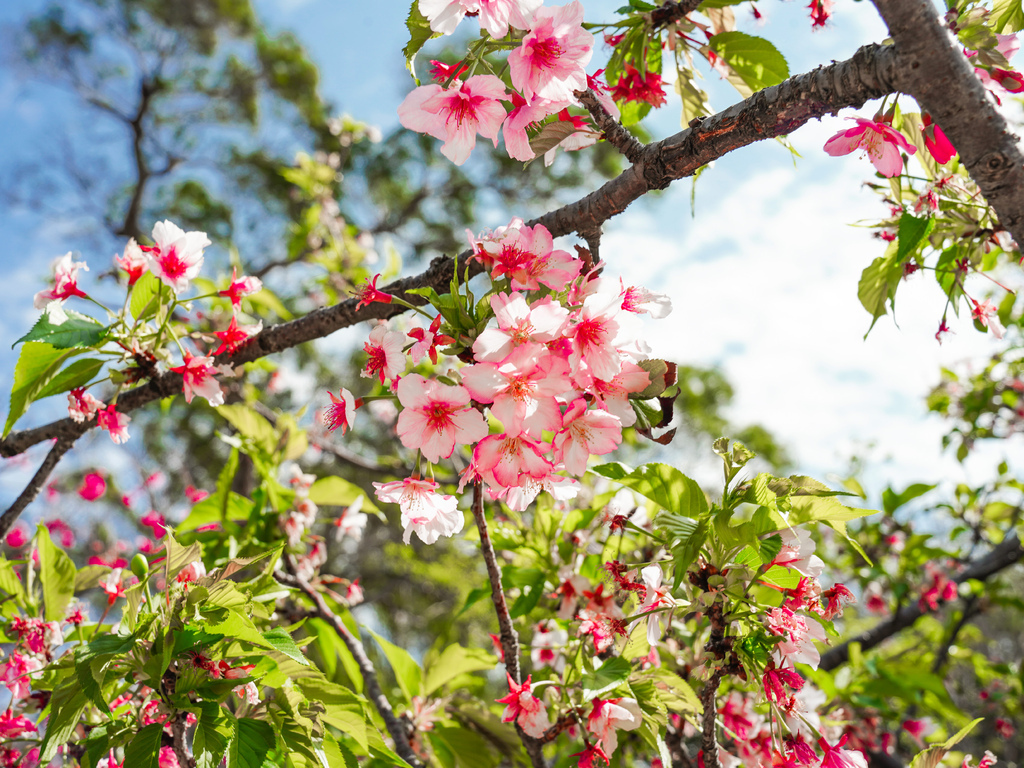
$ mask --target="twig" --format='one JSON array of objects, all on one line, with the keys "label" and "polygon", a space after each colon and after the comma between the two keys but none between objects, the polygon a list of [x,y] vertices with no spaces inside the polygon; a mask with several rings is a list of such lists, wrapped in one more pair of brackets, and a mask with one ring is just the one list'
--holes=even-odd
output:
[{"label": "twig", "polygon": [[[351,633],[340,618],[329,607],[321,594],[306,581],[293,574],[277,574],[278,581],[296,586],[314,603],[316,615],[332,627],[354,657],[362,675],[367,692],[384,721],[385,725],[395,744],[395,752],[414,768],[423,768],[422,764],[411,747],[405,727],[395,714],[389,701],[380,686],[374,666],[368,657],[360,640]],[[294,567],[294,563],[289,557],[289,566]]]},{"label": "twig", "polygon": [[948,659],[952,645],[954,644],[959,634],[971,619],[982,612],[977,595],[971,595],[964,603],[963,611],[959,619],[949,632],[936,656],[932,666],[932,673],[937,674],[945,664]]},{"label": "twig", "polygon": [[650,12],[651,23],[656,27],[662,26],[666,26],[685,17],[690,13],[694,12],[701,4],[702,0],[684,0],[681,2],[670,0],[658,8]]},{"label": "twig", "polygon": [[[862,650],[869,650],[898,632],[914,624],[924,613],[916,603],[900,608],[892,618],[826,652],[821,658],[819,669],[830,671],[849,661],[849,647],[851,643],[859,643]],[[1013,565],[1024,558],[1024,549],[1018,536],[1014,533],[986,555],[968,566],[952,580],[958,584],[974,579],[982,581],[1004,569]]]},{"label": "twig", "polygon": [[703,688],[700,697],[703,709],[702,741],[701,743],[704,768],[720,768],[716,732],[717,704],[716,699],[723,672],[722,668],[717,668]]},{"label": "twig", "polygon": [[605,139],[629,160],[633,164],[638,163],[642,158],[645,146],[640,142],[618,121],[612,116],[600,102],[591,88],[582,91],[578,91],[574,94],[591,115],[597,126],[603,133]]},{"label": "twig", "polygon": [[77,437],[62,437],[57,440],[56,444],[52,447],[37,471],[21,493],[14,502],[0,517],[0,541],[5,537],[21,513],[36,497],[45,484],[51,473],[65,453],[71,449]]},{"label": "twig", "polygon": [[189,749],[185,741],[186,720],[187,712],[179,712],[172,722],[171,726],[172,732],[172,745],[179,764],[182,768],[195,768],[196,762]]},{"label": "twig", "polygon": [[[481,549],[486,565],[491,587],[491,595],[498,621],[505,666],[510,677],[518,684],[522,684],[522,674],[519,661],[520,650],[518,634],[514,628],[503,589],[501,577],[501,570],[490,538],[485,515],[482,482],[476,481],[473,485],[472,513],[480,536]],[[517,723],[516,730],[529,756],[534,768],[547,768],[543,754],[542,741],[528,736]]]},{"label": "twig", "polygon": [[670,723],[666,731],[665,740],[672,762],[672,768],[694,768],[694,764],[685,746],[682,742],[682,732],[681,728],[675,728]]}]

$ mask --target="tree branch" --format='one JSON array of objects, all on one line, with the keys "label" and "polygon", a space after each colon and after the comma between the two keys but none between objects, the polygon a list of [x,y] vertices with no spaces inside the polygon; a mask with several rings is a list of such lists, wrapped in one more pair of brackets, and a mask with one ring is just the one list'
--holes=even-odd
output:
[{"label": "tree branch", "polygon": [[700,697],[703,709],[701,744],[703,764],[706,768],[720,768],[718,756],[718,747],[716,735],[717,704],[716,697],[723,672],[721,668],[717,668],[703,688]]},{"label": "tree branch", "polygon": [[603,133],[605,139],[629,160],[633,164],[639,162],[646,146],[640,142],[617,120],[613,117],[600,102],[592,89],[588,89],[575,92],[576,96],[591,115],[597,126]]},{"label": "tree branch", "polygon": [[[819,669],[829,671],[849,661],[849,645],[855,641],[860,644],[862,650],[868,650],[878,645],[896,633],[913,625],[924,613],[916,603],[902,607],[893,617],[856,637],[846,641],[822,655]],[[998,572],[1013,565],[1024,558],[1024,549],[1018,536],[1014,533],[986,555],[968,566],[952,580],[960,584],[972,579],[983,581]]]},{"label": "tree branch", "polygon": [[679,3],[674,0],[670,0],[658,8],[650,12],[649,16],[652,24],[656,27],[666,26],[683,18],[698,8],[703,0],[683,0]]},{"label": "tree branch", "polygon": [[67,436],[59,438],[47,455],[37,471],[25,488],[10,507],[0,517],[0,541],[6,536],[21,513],[36,497],[46,482],[51,473],[65,453],[69,452],[78,436]]},{"label": "tree branch", "polygon": [[[490,582],[492,599],[498,619],[504,662],[508,673],[517,684],[522,684],[522,675],[519,661],[520,649],[518,635],[512,623],[502,584],[500,567],[490,538],[485,515],[482,483],[478,480],[473,485],[472,513],[480,536],[481,546]],[[535,768],[547,768],[543,755],[542,741],[528,736],[516,722],[516,730]]]},{"label": "tree branch", "polygon": [[960,47],[940,18],[934,5],[928,0],[874,0],[877,9],[889,28],[901,64],[898,76],[899,87],[917,100],[923,110],[929,113],[957,150],[964,165],[1005,228],[1010,231],[1019,246],[1024,247],[1024,157],[1006,120],[996,108]]},{"label": "tree branch", "polygon": [[183,711],[177,713],[171,725],[172,733],[172,745],[179,764],[182,768],[195,768],[196,762],[189,749],[186,743],[185,734],[187,725],[186,722],[187,713]]},{"label": "tree branch", "polygon": [[[354,657],[362,675],[367,692],[384,721],[385,725],[395,744],[395,752],[414,768],[423,768],[422,764],[411,747],[405,727],[395,714],[389,701],[380,686],[374,666],[368,657],[360,640],[351,633],[344,623],[329,607],[321,594],[314,589],[309,583],[295,575],[278,574],[276,578],[283,583],[295,586],[313,601],[315,608],[313,613],[331,626]],[[289,557],[289,565],[294,569],[294,564]]]}]

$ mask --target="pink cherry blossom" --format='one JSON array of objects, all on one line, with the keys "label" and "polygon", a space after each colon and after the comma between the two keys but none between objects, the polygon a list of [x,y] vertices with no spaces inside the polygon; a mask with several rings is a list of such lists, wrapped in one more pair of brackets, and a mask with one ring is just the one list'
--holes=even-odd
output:
[{"label": "pink cherry blossom", "polygon": [[211,357],[215,357],[225,353],[232,354],[247,341],[261,332],[263,328],[262,320],[255,324],[248,324],[238,325],[237,316],[233,314],[228,328],[223,331],[215,331],[214,336],[221,340],[221,345],[211,353]]},{"label": "pink cherry blossom", "polygon": [[903,163],[900,151],[904,151],[911,155],[916,152],[916,148],[899,132],[886,123],[857,117],[855,127],[841,131],[828,140],[824,146],[825,152],[833,157],[849,154],[859,149],[864,150],[879,173],[887,177],[899,176],[903,170]]},{"label": "pink cherry blossom", "polygon": [[522,41],[521,46],[510,53],[508,59],[512,83],[528,101],[536,97],[559,101],[571,101],[575,99],[574,92],[587,89],[587,81],[585,68],[593,53],[594,36],[582,28],[584,12],[580,2],[574,1],[561,7],[542,7],[536,11],[529,32]]},{"label": "pink cherry blossom", "polygon": [[172,747],[162,746],[160,749],[158,760],[158,768],[180,768],[179,762],[175,753]]},{"label": "pink cherry blossom", "polygon": [[654,292],[642,287],[634,286],[622,286],[622,309],[636,314],[649,314],[655,319],[662,319],[670,314],[672,310],[671,300],[667,294]]},{"label": "pink cherry blossom", "polygon": [[840,740],[833,747],[823,738],[818,738],[818,745],[824,752],[820,765],[821,768],[869,768],[863,753],[857,751],[842,749],[850,735],[845,733]]},{"label": "pink cherry blossom", "polygon": [[806,576],[816,578],[821,575],[825,565],[822,560],[814,554],[815,544],[808,530],[802,529],[786,529],[780,532],[782,547],[771,564],[794,569]]},{"label": "pink cherry blossom", "polygon": [[636,730],[642,723],[642,714],[636,700],[631,698],[615,698],[606,700],[596,699],[593,703],[593,707],[586,724],[587,730],[595,736],[607,754],[611,754],[617,749],[617,730]]},{"label": "pink cherry blossom", "polygon": [[170,367],[171,371],[182,374],[184,395],[187,403],[191,403],[196,394],[207,399],[211,406],[219,406],[224,404],[224,393],[219,383],[213,375],[218,371],[213,364],[213,358],[206,356],[194,357],[190,355],[186,355],[183,366]]},{"label": "pink cherry blossom", "polygon": [[774,646],[773,654],[780,665],[786,662],[793,664],[798,663],[805,663],[817,669],[820,658],[820,654],[814,643],[815,640],[825,642],[824,629],[817,621],[799,616],[786,607],[777,607],[768,611],[765,618],[768,629],[774,634],[782,637],[782,641]]},{"label": "pink cherry blossom", "polygon": [[405,369],[405,357],[403,349],[406,337],[403,333],[396,331],[389,331],[387,321],[382,321],[374,327],[370,333],[368,342],[364,344],[364,350],[368,356],[367,364],[360,376],[366,378],[372,378],[377,375],[382,386],[386,379],[393,379],[400,375]]},{"label": "pink cherry blossom", "polygon": [[85,475],[81,485],[78,490],[78,495],[86,501],[94,501],[104,495],[106,491],[106,483],[103,477],[97,473],[93,472]]},{"label": "pink cherry blossom", "polygon": [[557,457],[563,462],[568,473],[577,476],[585,475],[587,463],[591,455],[602,455],[613,451],[622,440],[621,423],[618,418],[607,412],[599,409],[587,409],[586,399],[578,398],[569,407],[563,415],[561,431],[556,436],[553,443]]},{"label": "pink cherry blossom", "polygon": [[418,87],[408,95],[398,109],[400,123],[406,128],[430,135],[445,142],[440,151],[459,166],[466,161],[475,145],[477,132],[497,145],[498,131],[507,114],[500,100],[509,98],[504,85],[495,75],[476,75],[463,82],[456,80],[446,89],[436,84]]},{"label": "pink cherry blossom", "polygon": [[128,276],[128,287],[133,286],[146,270],[148,262],[145,254],[134,238],[130,238],[121,256],[115,256],[114,260],[118,267],[125,271]]},{"label": "pink cherry blossom", "polygon": [[0,665],[0,684],[6,686],[14,699],[20,699],[27,698],[31,692],[31,682],[30,675],[43,667],[42,662],[36,658],[13,650],[8,657]]},{"label": "pink cherry blossom", "polygon": [[[676,603],[668,588],[662,586],[663,580],[663,573],[661,568],[658,564],[653,564],[641,569],[641,577],[646,587],[645,597],[640,607],[641,612],[645,611],[649,612],[657,609],[675,605]],[[657,644],[661,637],[661,626],[663,618],[662,613],[651,613],[647,618],[647,636],[649,644],[653,647]]]},{"label": "pink cherry blossom", "polygon": [[17,739],[26,733],[37,732],[37,725],[24,716],[15,716],[12,710],[9,708],[5,711],[0,711],[0,738],[9,739]]},{"label": "pink cherry blossom", "polygon": [[204,232],[195,231],[185,232],[172,222],[165,220],[154,225],[152,236],[155,246],[142,248],[146,253],[150,271],[177,294],[187,289],[191,280],[197,276],[204,260],[203,250],[212,243]]},{"label": "pink cherry blossom", "polygon": [[507,276],[514,290],[539,290],[541,284],[557,291],[562,289],[581,272],[582,262],[565,251],[553,249],[553,239],[548,229],[542,225],[531,227],[525,226],[520,218],[515,218],[508,226],[499,228],[493,233],[486,233],[477,238],[469,238],[475,255],[491,269],[491,277],[496,279]]},{"label": "pink cherry blossom", "polygon": [[778,667],[770,661],[766,669],[763,680],[764,691],[767,699],[781,706],[788,706],[791,697],[786,688],[798,691],[804,686],[804,680],[795,670],[783,667]]},{"label": "pink cherry blossom", "polygon": [[528,131],[550,115],[556,114],[569,105],[567,101],[556,101],[540,98],[535,98],[529,102],[514,91],[511,95],[513,108],[506,117],[502,129],[506,150],[511,158],[526,162],[534,159],[536,155],[530,145]]},{"label": "pink cherry blossom", "polygon": [[650,385],[650,377],[647,372],[634,363],[623,361],[621,371],[608,381],[594,379],[590,390],[594,397],[594,404],[619,418],[623,427],[631,426],[637,421],[636,413],[629,401],[629,394],[641,392]]},{"label": "pink cherry blossom", "polygon": [[261,281],[258,277],[252,276],[244,276],[240,278],[237,275],[237,267],[233,267],[232,278],[231,282],[228,288],[219,292],[219,295],[229,298],[234,308],[238,309],[242,297],[254,294],[262,290],[263,286]]},{"label": "pink cherry blossom", "polygon": [[392,303],[394,296],[377,289],[376,284],[382,274],[378,273],[367,279],[363,285],[354,294],[359,300],[356,305],[357,310],[372,303],[381,303],[388,304]]},{"label": "pink cherry blossom", "polygon": [[996,339],[1002,339],[1005,332],[1005,328],[1002,324],[998,315],[998,308],[991,302],[986,300],[980,303],[978,301],[971,299],[973,306],[971,311],[973,318],[984,327],[990,330]]},{"label": "pink cherry blossom", "polygon": [[430,22],[431,31],[445,35],[452,34],[467,12],[477,15],[481,26],[492,38],[499,39],[505,37],[508,33],[510,25],[519,29],[528,29],[534,13],[542,4],[542,0],[419,0],[418,6],[420,11]]},{"label": "pink cherry blossom", "polygon": [[398,398],[404,408],[398,417],[397,432],[403,444],[409,448],[419,448],[426,459],[432,463],[451,456],[457,444],[473,444],[485,437],[488,432],[487,424],[480,413],[470,406],[470,392],[464,386],[450,386],[426,379],[418,374],[411,374],[402,378],[397,387]]},{"label": "pink cherry blossom", "polygon": [[510,722],[514,721],[530,736],[537,738],[542,737],[551,724],[547,714],[547,705],[531,693],[531,676],[521,685],[516,684],[511,675],[507,675],[510,692],[507,696],[497,699],[496,702],[506,704],[505,710],[502,716],[502,722]]},{"label": "pink cherry blossom", "polygon": [[323,414],[323,422],[329,433],[340,428],[343,436],[354,423],[356,408],[356,401],[350,391],[342,387],[339,391],[339,396],[335,396],[332,392],[328,392],[331,399],[331,405],[326,408]]},{"label": "pink cherry blossom", "polygon": [[233,689],[233,693],[243,700],[251,706],[257,706],[260,702],[259,690],[255,683],[251,681],[243,685],[237,687]]},{"label": "pink cherry blossom", "polygon": [[101,429],[108,431],[112,440],[115,444],[120,444],[126,442],[129,438],[127,426],[131,420],[128,415],[117,411],[115,404],[110,404],[106,408],[97,411],[97,422]]},{"label": "pink cherry blossom", "polygon": [[68,409],[70,418],[77,423],[83,423],[84,421],[92,419],[99,410],[104,407],[104,404],[93,396],[85,391],[83,387],[79,387],[71,390],[68,394],[68,400],[69,404]]},{"label": "pink cherry blossom", "polygon": [[113,605],[119,597],[123,597],[125,593],[121,580],[123,569],[119,567],[113,569],[108,575],[106,579],[100,582],[100,586],[107,596],[108,606]]},{"label": "pink cherry blossom", "polygon": [[414,365],[418,364],[425,356],[429,356],[433,364],[438,364],[438,346],[446,346],[454,343],[455,339],[447,335],[439,333],[440,324],[442,318],[439,313],[432,321],[427,329],[419,328],[413,328],[407,334],[416,340],[410,350],[410,356]]},{"label": "pink cherry blossom", "polygon": [[545,456],[547,449],[546,445],[523,434],[513,438],[503,434],[485,437],[474,447],[472,469],[491,486],[514,487],[522,485],[527,476],[535,478],[546,478],[552,470],[552,464]]},{"label": "pink cherry blossom", "polygon": [[921,128],[926,148],[938,164],[943,165],[958,153],[939,126],[933,123],[930,114],[923,112]]},{"label": "pink cherry blossom", "polygon": [[438,493],[439,484],[434,481],[415,478],[407,478],[403,480],[386,483],[374,483],[377,498],[385,502],[399,504],[401,511],[401,521],[404,528],[404,541],[407,545],[413,532],[426,544],[432,544],[442,535],[449,537],[462,530],[464,523],[463,514],[457,510],[458,500],[453,496]]},{"label": "pink cherry blossom", "polygon": [[23,526],[19,525],[8,533],[4,541],[6,546],[17,549],[25,545],[29,539],[27,531]]},{"label": "pink cherry blossom", "polygon": [[167,521],[165,517],[153,509],[139,520],[141,524],[152,529],[154,538],[158,539],[163,537],[166,533],[167,529],[166,525]]},{"label": "pink cherry blossom", "polygon": [[501,421],[507,436],[515,437],[525,431],[539,437],[543,431],[553,431],[561,428],[561,414],[555,398],[572,388],[568,365],[563,359],[549,354],[542,345],[528,344],[517,347],[502,364],[480,363],[463,368],[462,373],[465,386],[474,399],[482,403],[491,403],[491,413]]},{"label": "pink cherry blossom", "polygon": [[510,355],[515,348],[528,343],[544,344],[556,340],[568,321],[569,311],[547,296],[529,306],[523,294],[516,292],[509,294],[501,292],[490,296],[489,301],[499,327],[484,329],[474,342],[473,349],[475,360],[482,362],[500,362]]},{"label": "pink cherry blossom", "polygon": [[89,271],[86,262],[74,262],[70,251],[53,262],[55,284],[53,288],[38,292],[34,298],[34,308],[43,309],[53,300],[61,303],[72,296],[85,297],[85,293],[78,288],[77,282],[79,270]]},{"label": "pink cherry blossom", "polygon": [[618,348],[631,341],[628,319],[634,316],[621,317],[621,298],[617,293],[599,292],[586,297],[582,307],[568,333],[572,339],[572,351],[569,362],[578,383],[587,384],[593,379],[610,381],[622,371],[623,360]]},{"label": "pink cherry blossom", "polygon": [[554,466],[549,473],[542,477],[535,477],[528,475],[521,477],[519,485],[503,489],[495,496],[492,488],[488,490],[489,494],[496,498],[503,497],[508,507],[516,511],[525,511],[542,491],[546,491],[558,502],[564,502],[577,497],[580,487],[579,482],[574,479],[563,476],[556,471],[560,468]]},{"label": "pink cherry blossom", "polygon": [[367,514],[361,511],[364,497],[360,495],[351,505],[346,508],[333,524],[335,528],[335,542],[347,537],[357,542],[361,541],[368,519]]},{"label": "pink cherry blossom", "polygon": [[737,739],[743,741],[752,741],[760,729],[761,720],[753,709],[753,699],[738,691],[732,691],[719,708],[719,712],[724,728]]},{"label": "pink cherry blossom", "polygon": [[534,632],[531,642],[531,659],[536,670],[547,666],[560,673],[565,663],[565,658],[556,650],[565,646],[568,641],[568,634],[564,629],[560,628],[555,620],[549,619],[539,622],[534,628]]}]

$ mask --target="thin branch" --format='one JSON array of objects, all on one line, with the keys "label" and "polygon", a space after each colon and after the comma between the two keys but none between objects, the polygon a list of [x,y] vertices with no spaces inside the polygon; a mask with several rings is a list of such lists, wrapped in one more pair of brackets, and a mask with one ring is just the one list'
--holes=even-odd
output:
[{"label": "thin branch", "polygon": [[645,146],[633,136],[631,132],[612,116],[601,103],[592,89],[574,92],[576,96],[591,115],[597,126],[603,133],[605,139],[629,160],[633,164],[639,163],[644,153]]},{"label": "thin branch", "polygon": [[977,595],[971,595],[964,603],[962,613],[959,619],[949,632],[936,656],[932,666],[932,673],[937,674],[942,669],[949,657],[951,648],[962,630],[975,616],[981,613],[981,605]]},{"label": "thin branch", "polygon": [[720,768],[716,734],[717,704],[716,699],[723,672],[722,668],[717,668],[703,688],[700,697],[703,709],[703,716],[701,741],[703,764],[706,768]]},{"label": "thin branch", "polygon": [[185,734],[187,726],[186,721],[187,713],[182,711],[174,719],[171,724],[172,734],[172,745],[179,764],[182,768],[195,768],[196,761],[190,752],[186,743]]},{"label": "thin branch", "polygon": [[389,701],[380,686],[374,666],[368,657],[360,640],[352,634],[342,620],[329,607],[321,594],[306,581],[297,576],[278,573],[276,578],[283,583],[296,586],[312,601],[315,607],[315,614],[331,626],[356,660],[368,694],[384,721],[385,725],[395,744],[395,752],[414,768],[424,768],[410,745],[406,728],[395,714]]},{"label": "thin branch", "polygon": [[[896,633],[913,625],[924,613],[916,603],[900,608],[892,618],[826,652],[821,658],[820,669],[830,671],[849,661],[849,645],[854,642],[859,643],[862,650],[868,650],[878,645]],[[1014,533],[986,555],[968,566],[953,579],[958,585],[970,580],[984,580],[1020,561],[1024,556],[1024,549],[1018,536]]]},{"label": "thin branch", "polygon": [[21,513],[36,497],[47,481],[51,473],[65,453],[69,452],[78,436],[60,437],[47,455],[37,471],[24,489],[14,502],[0,517],[0,541],[6,536]]},{"label": "thin branch", "polygon": [[[483,496],[483,484],[477,480],[473,485],[472,513],[480,536],[481,547],[488,573],[491,589],[491,595],[498,621],[504,661],[509,676],[518,684],[522,684],[522,674],[519,661],[520,651],[518,634],[514,628],[503,589],[500,566],[490,538],[485,515]],[[543,752],[542,741],[528,736],[516,722],[516,730],[529,756],[534,768],[546,768]]]},{"label": "thin branch", "polygon": [[939,16],[937,10],[930,0],[874,0],[876,7],[888,26],[901,65],[898,74],[898,86],[917,100],[923,110],[929,113],[957,150],[964,165],[1005,228],[1010,231],[1018,245],[1024,246],[1024,155],[1006,120],[992,101],[957,42]]},{"label": "thin branch", "polygon": [[666,26],[684,18],[697,9],[703,0],[682,0],[682,2],[678,2],[670,0],[658,8],[650,12],[649,16],[652,24],[656,27]]}]

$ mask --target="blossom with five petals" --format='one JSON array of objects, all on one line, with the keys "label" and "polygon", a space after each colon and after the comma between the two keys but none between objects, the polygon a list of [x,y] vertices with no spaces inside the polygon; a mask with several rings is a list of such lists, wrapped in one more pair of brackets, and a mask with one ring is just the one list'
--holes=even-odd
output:
[{"label": "blossom with five petals", "polygon": [[43,309],[53,300],[61,303],[72,296],[83,297],[88,296],[77,286],[78,270],[89,271],[86,262],[74,262],[70,251],[63,256],[56,259],[53,264],[55,283],[53,287],[39,292],[34,297],[34,308]]},{"label": "blossom with five petals", "polygon": [[916,147],[909,143],[907,139],[890,125],[884,122],[856,117],[857,126],[838,132],[824,144],[824,151],[831,156],[839,156],[849,154],[859,149],[864,150],[879,173],[887,177],[899,176],[903,170],[903,162],[900,151],[904,151],[911,155],[916,152]]},{"label": "blossom with five petals", "polygon": [[574,91],[586,90],[587,84],[585,67],[593,55],[593,35],[582,28],[584,9],[578,0],[559,7],[541,7],[535,14],[529,31],[518,47],[509,54],[508,61],[512,83],[529,102],[536,97],[558,101],[575,101]]},{"label": "blossom with five petals", "polygon": [[130,238],[121,256],[115,256],[115,263],[128,274],[128,287],[133,286],[146,270],[147,264],[147,259],[145,254],[137,243],[134,238]]},{"label": "blossom with five petals", "polygon": [[495,700],[506,705],[501,721],[508,722],[516,721],[526,734],[535,738],[541,738],[551,725],[547,712],[546,704],[531,693],[531,682],[532,676],[528,676],[526,681],[522,685],[518,685],[508,673],[507,676],[510,693],[504,697]]},{"label": "blossom with five petals", "polygon": [[172,222],[166,220],[155,224],[152,235],[155,245],[141,248],[146,253],[150,271],[177,294],[187,289],[191,280],[197,276],[204,260],[203,250],[212,243],[204,232],[195,231],[185,232]]},{"label": "blossom with five petals", "polygon": [[228,328],[222,331],[215,331],[214,335],[221,340],[221,344],[210,356],[215,357],[225,352],[232,354],[247,341],[262,331],[262,320],[255,324],[237,325],[237,315],[232,315]]},{"label": "blossom with five petals", "polygon": [[491,270],[491,277],[496,279],[507,276],[514,290],[539,290],[541,284],[556,291],[563,289],[565,285],[578,276],[582,267],[582,261],[565,251],[553,249],[553,237],[547,228],[539,224],[533,227],[525,226],[522,219],[516,217],[506,226],[476,238],[470,235],[470,242],[475,256]]},{"label": "blossom with five petals", "polygon": [[372,378],[377,375],[381,384],[388,378],[393,379],[401,374],[405,368],[405,358],[403,349],[405,340],[405,334],[395,331],[389,331],[387,321],[382,321],[371,330],[368,342],[364,344],[364,350],[368,355],[368,360],[366,366],[360,375],[365,378]]},{"label": "blossom with five petals", "polygon": [[579,398],[573,401],[562,417],[561,431],[555,436],[553,443],[557,458],[564,463],[566,471],[572,475],[581,476],[586,473],[586,465],[591,455],[602,455],[613,451],[622,440],[621,423],[617,417],[600,409],[587,409],[586,399]]},{"label": "blossom with five petals", "polygon": [[542,4],[542,0],[419,0],[418,6],[420,13],[429,20],[431,31],[445,35],[452,34],[467,12],[478,16],[480,25],[492,38],[499,39],[507,36],[510,26],[520,29],[527,29],[535,12]]},{"label": "blossom with five petals", "polygon": [[110,404],[104,409],[97,410],[97,422],[101,429],[109,432],[112,441],[116,444],[120,444],[126,442],[129,438],[127,426],[131,420],[128,415],[117,411],[115,404]]},{"label": "blossom with five petals", "polygon": [[456,164],[461,165],[467,160],[475,144],[477,132],[497,145],[498,132],[507,115],[500,101],[509,98],[504,85],[495,75],[476,75],[464,81],[455,80],[447,89],[436,83],[416,88],[407,96],[398,109],[400,123],[407,128],[445,141],[441,149],[442,153]]},{"label": "blossom with five petals", "polygon": [[489,302],[494,312],[498,328],[489,327],[482,331],[473,344],[473,352],[476,360],[482,362],[500,362],[510,355],[515,348],[528,343],[546,344],[557,339],[568,320],[569,311],[547,296],[529,305],[522,293],[516,292],[508,293],[500,292],[490,297]]},{"label": "blossom with five petals", "polygon": [[996,339],[1002,339],[1005,332],[1005,328],[1002,324],[998,315],[998,308],[991,302],[986,300],[980,303],[972,298],[973,307],[971,311],[973,319],[977,321],[980,325],[992,331]]},{"label": "blossom with five petals", "polygon": [[403,445],[409,448],[419,448],[426,459],[432,463],[451,456],[456,444],[473,444],[485,437],[489,431],[483,416],[470,405],[470,393],[464,386],[448,386],[414,373],[402,378],[397,387],[397,394],[403,409],[398,417],[397,432]]},{"label": "blossom with five petals", "polygon": [[254,276],[244,276],[240,278],[237,275],[237,267],[233,267],[232,279],[228,288],[219,292],[219,295],[229,298],[234,308],[238,309],[242,297],[254,294],[262,290],[263,285],[260,279]]},{"label": "blossom with five petals", "polygon": [[187,403],[191,403],[195,395],[206,398],[211,406],[224,405],[224,393],[219,383],[214,376],[217,369],[212,365],[213,358],[206,356],[195,357],[187,353],[183,365],[169,368],[171,371],[182,374],[184,395]]},{"label": "blossom with five petals", "polygon": [[457,510],[458,501],[454,496],[438,493],[439,484],[434,481],[415,478],[407,478],[403,480],[386,483],[373,482],[377,498],[382,501],[399,504],[401,512],[401,521],[404,528],[404,541],[407,545],[413,532],[426,544],[432,544],[442,535],[449,537],[462,530],[464,523],[463,514]]},{"label": "blossom with five petals", "polygon": [[323,421],[329,433],[341,427],[342,435],[353,425],[356,408],[356,401],[350,391],[342,387],[339,391],[339,397],[328,391],[332,404],[326,408],[323,415]]},{"label": "blossom with five petals", "polygon": [[636,730],[642,723],[642,714],[637,701],[631,698],[615,698],[606,700],[597,699],[593,703],[593,707],[586,724],[587,730],[595,736],[605,753],[610,754],[617,749],[617,730]]}]

